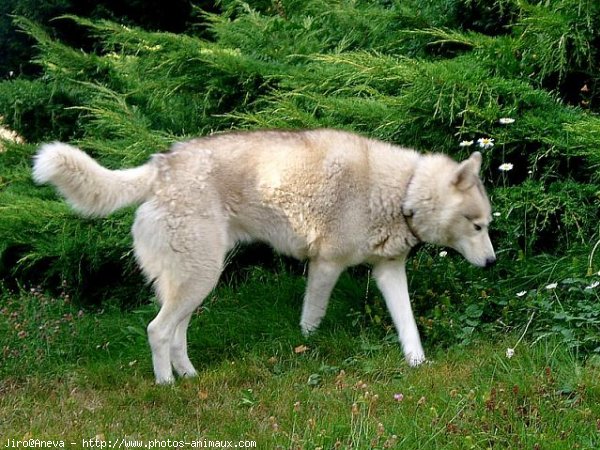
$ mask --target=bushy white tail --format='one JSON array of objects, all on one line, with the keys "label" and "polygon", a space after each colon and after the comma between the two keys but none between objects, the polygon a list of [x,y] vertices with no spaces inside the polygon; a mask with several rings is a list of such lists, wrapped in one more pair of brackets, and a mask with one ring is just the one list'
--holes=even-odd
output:
[{"label": "bushy white tail", "polygon": [[129,205],[143,202],[149,196],[156,174],[156,169],[152,162],[136,168],[120,170],[110,170],[103,167],[80,149],[58,142],[43,145],[34,158],[33,173],[34,180],[39,184],[48,183],[53,184],[76,210],[87,216],[105,216],[118,209]]}]

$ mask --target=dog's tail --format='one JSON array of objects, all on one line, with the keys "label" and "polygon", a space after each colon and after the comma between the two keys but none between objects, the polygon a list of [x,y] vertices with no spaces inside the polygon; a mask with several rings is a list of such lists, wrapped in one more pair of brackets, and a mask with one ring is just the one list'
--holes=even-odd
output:
[{"label": "dog's tail", "polygon": [[33,171],[33,178],[38,184],[48,183],[53,184],[76,210],[87,216],[105,216],[116,210],[129,205],[142,203],[151,194],[152,186],[157,174],[157,167],[151,162],[135,168],[120,170],[110,170],[102,166],[80,149],[58,142],[43,145],[34,158]]}]

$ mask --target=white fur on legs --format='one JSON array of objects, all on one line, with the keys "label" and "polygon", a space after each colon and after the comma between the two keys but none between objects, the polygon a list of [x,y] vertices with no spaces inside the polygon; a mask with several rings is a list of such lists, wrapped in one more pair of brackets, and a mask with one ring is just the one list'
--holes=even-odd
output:
[{"label": "white fur on legs", "polygon": [[[181,347],[186,344],[186,339],[182,340],[180,335],[176,336],[176,329],[180,329],[180,333],[186,329],[192,313],[201,303],[204,298],[212,289],[216,280],[204,280],[200,279],[170,290],[167,296],[161,295],[164,300],[161,308],[158,314],[148,327],[148,337],[151,348],[154,371],[157,384],[168,384],[174,381],[172,362],[179,374],[196,372],[187,356],[187,350]],[[173,352],[175,348],[175,359],[172,360]],[[159,286],[158,291],[162,292]]]},{"label": "white fur on legs", "polygon": [[318,260],[314,260],[309,262],[309,269],[307,285],[304,300],[300,325],[303,334],[307,336],[317,328],[325,314],[331,292],[336,283],[338,278],[344,267],[333,262]]},{"label": "white fur on legs", "polygon": [[376,265],[373,272],[378,286],[384,297],[389,311],[398,334],[404,353],[407,363],[412,366],[417,366],[425,361],[425,357],[416,323],[413,314],[410,302],[405,267],[405,262],[406,258],[402,257],[400,260],[384,261]]},{"label": "white fur on legs", "polygon": [[[203,210],[203,214],[178,215],[151,202],[147,202],[139,208],[133,229],[134,243],[137,259],[148,278],[154,280],[154,285],[161,309],[157,315],[148,326],[148,338],[151,349],[154,371],[157,384],[173,383],[174,379],[173,368],[182,376],[192,376],[197,373],[187,355],[187,327],[193,313],[215,286],[221,273],[226,251],[226,227],[217,211],[210,211],[210,204]],[[165,219],[172,216],[170,221]]]},{"label": "white fur on legs", "polygon": [[187,355],[187,340],[186,336],[187,326],[192,314],[214,287],[221,272],[222,263],[218,260],[204,260],[204,270],[200,270],[186,281],[179,281],[170,271],[165,271],[157,281],[156,287],[162,306],[158,314],[148,327],[148,337],[151,348],[154,371],[157,384],[168,384],[174,381],[172,364],[180,375],[193,376],[196,372]]},{"label": "white fur on legs", "polygon": [[172,368],[171,347],[181,345],[181,341],[176,341],[175,336],[177,327],[183,322],[188,320],[195,308],[201,303],[203,296],[193,297],[187,294],[192,290],[183,286],[173,286],[168,273],[165,273],[162,278],[158,280],[157,290],[162,301],[162,306],[158,314],[148,327],[148,337],[151,348],[154,371],[157,384],[168,384],[174,382],[174,378]]},{"label": "white fur on legs", "polygon": [[171,366],[169,347],[173,332],[174,326],[167,321],[169,321],[168,312],[162,312],[167,311],[163,306],[157,316],[148,326],[148,339],[150,344],[152,355],[153,366],[155,378],[157,384],[170,384],[174,382],[174,378]]},{"label": "white fur on legs", "polygon": [[187,328],[192,315],[190,315],[183,319],[176,328],[170,347],[170,356],[172,364],[177,374],[183,377],[195,377],[197,373],[188,356],[187,347]]}]

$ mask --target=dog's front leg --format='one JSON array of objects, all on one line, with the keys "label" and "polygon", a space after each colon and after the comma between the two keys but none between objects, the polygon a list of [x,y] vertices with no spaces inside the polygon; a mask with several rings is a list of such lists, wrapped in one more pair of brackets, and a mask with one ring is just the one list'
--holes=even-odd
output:
[{"label": "dog's front leg", "polygon": [[345,267],[330,261],[316,260],[310,260],[309,266],[307,286],[305,294],[301,319],[300,323],[302,332],[306,336],[316,330],[325,314],[331,292],[339,276]]},{"label": "dog's front leg", "polygon": [[425,357],[416,323],[413,314],[410,302],[405,267],[406,256],[397,260],[385,261],[381,262],[374,267],[374,274],[377,284],[385,299],[386,303],[399,337],[404,353],[406,359],[409,365],[416,366],[425,361]]}]

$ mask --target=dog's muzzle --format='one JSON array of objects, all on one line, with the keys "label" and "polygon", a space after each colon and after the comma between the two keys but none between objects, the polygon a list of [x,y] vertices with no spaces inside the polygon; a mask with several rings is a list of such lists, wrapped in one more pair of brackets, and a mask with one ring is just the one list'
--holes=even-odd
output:
[{"label": "dog's muzzle", "polygon": [[494,266],[496,263],[496,258],[494,257],[490,258],[488,258],[486,259],[484,267],[487,268]]}]

